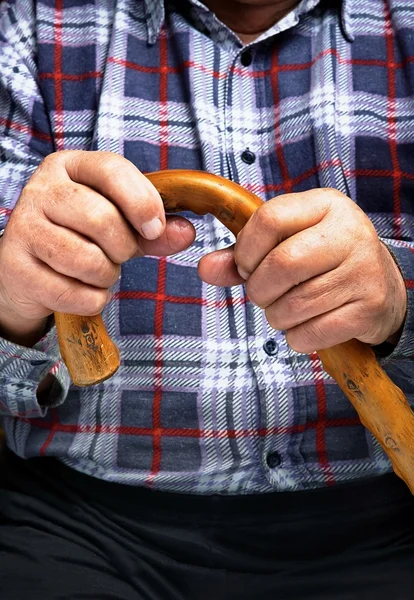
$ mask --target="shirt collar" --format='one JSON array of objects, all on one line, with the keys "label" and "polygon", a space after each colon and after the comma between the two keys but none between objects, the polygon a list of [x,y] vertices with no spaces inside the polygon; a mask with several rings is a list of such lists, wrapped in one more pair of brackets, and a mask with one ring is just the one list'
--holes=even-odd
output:
[{"label": "shirt collar", "polygon": [[[144,0],[145,8],[145,16],[147,25],[148,39],[149,44],[155,44],[159,37],[165,18],[165,13],[164,0]],[[353,0],[342,0],[341,9],[341,23],[344,34],[349,41],[353,41],[354,37],[352,25],[352,16],[351,5]],[[300,11],[297,17],[309,11],[317,5],[320,0],[303,0],[296,10]],[[209,10],[198,0],[188,0],[194,5],[205,11]]]},{"label": "shirt collar", "polygon": [[148,38],[148,43],[152,45],[156,43],[160,34],[161,29],[164,23],[165,15],[164,0],[144,0],[145,10],[145,17],[147,26]]}]

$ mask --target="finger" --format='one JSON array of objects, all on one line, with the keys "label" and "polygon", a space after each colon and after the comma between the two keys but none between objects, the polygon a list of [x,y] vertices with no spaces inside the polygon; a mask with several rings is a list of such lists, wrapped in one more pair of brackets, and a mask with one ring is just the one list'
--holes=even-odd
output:
[{"label": "finger", "polygon": [[289,330],[318,316],[329,312],[347,303],[357,300],[360,294],[357,282],[353,285],[350,270],[346,269],[336,269],[326,274],[312,279],[292,289],[266,308],[266,316],[269,323],[275,330]]},{"label": "finger", "polygon": [[87,285],[77,280],[53,271],[49,266],[35,259],[33,259],[36,271],[36,281],[32,282],[30,300],[49,309],[50,311],[89,316],[100,314],[112,296],[109,290]]},{"label": "finger", "polygon": [[238,285],[245,282],[239,274],[234,261],[233,248],[227,248],[222,250],[216,251],[205,256],[200,260],[198,268],[198,273],[201,279],[206,283],[217,286],[229,287],[230,286]]},{"label": "finger", "polygon": [[249,278],[246,286],[249,297],[253,303],[265,308],[287,293],[290,289],[312,278],[336,269],[347,258],[348,238],[329,236],[324,224],[320,224],[294,235],[281,243],[266,256]]},{"label": "finger", "polygon": [[116,282],[119,276],[120,269],[119,265],[113,263],[97,245],[74,231],[56,225],[46,220],[38,221],[36,228],[28,237],[28,246],[31,254],[43,263],[49,266],[55,272],[78,280],[93,287],[108,288]]},{"label": "finger", "polygon": [[339,308],[314,318],[291,329],[286,332],[286,338],[288,343],[292,349],[300,353],[311,353],[322,349],[329,348],[357,337],[358,333],[363,330],[363,316],[358,303],[349,303]]},{"label": "finger", "polygon": [[238,236],[235,248],[235,260],[241,275],[246,279],[257,267],[266,255],[276,246],[286,239],[321,222],[328,212],[331,204],[327,190],[314,190],[309,192],[279,196],[262,205],[252,216]]},{"label": "finger", "polygon": [[85,185],[70,182],[66,185],[56,188],[48,201],[44,203],[43,211],[47,218],[55,224],[79,233],[93,241],[99,246],[113,263],[121,264],[134,256],[139,247],[138,237],[136,232],[128,222],[117,207],[97,192]]},{"label": "finger", "polygon": [[165,228],[165,212],[161,198],[157,190],[147,178],[129,161],[123,157],[109,152],[70,152],[65,155],[65,164],[68,175],[74,181],[93,188],[116,205],[137,231],[147,239],[155,239],[159,237]]},{"label": "finger", "polygon": [[169,256],[185,250],[194,242],[196,235],[194,227],[190,221],[182,217],[176,216],[168,216],[166,222],[166,227],[164,231],[157,240],[150,241],[138,236],[138,249],[136,256],[150,255],[155,256]]}]

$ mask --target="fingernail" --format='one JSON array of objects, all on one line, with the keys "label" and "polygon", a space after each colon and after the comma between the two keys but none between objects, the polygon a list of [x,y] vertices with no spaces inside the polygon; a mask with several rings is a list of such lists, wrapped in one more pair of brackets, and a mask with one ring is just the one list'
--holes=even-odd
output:
[{"label": "fingernail", "polygon": [[247,280],[249,278],[249,274],[241,268],[239,267],[237,267],[238,272],[241,277],[245,280]]},{"label": "fingernail", "polygon": [[163,225],[161,221],[157,216],[149,222],[143,224],[141,227],[141,232],[144,237],[149,240],[153,240],[159,237],[163,230]]}]

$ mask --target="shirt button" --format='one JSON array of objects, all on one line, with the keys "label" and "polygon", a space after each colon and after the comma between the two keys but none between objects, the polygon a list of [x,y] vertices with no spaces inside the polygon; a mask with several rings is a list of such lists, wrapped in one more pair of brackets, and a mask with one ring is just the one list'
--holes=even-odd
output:
[{"label": "shirt button", "polygon": [[252,53],[250,49],[243,51],[240,58],[241,62],[241,64],[245,67],[249,67],[251,64],[253,60]]},{"label": "shirt button", "polygon": [[47,361],[45,360],[33,360],[29,363],[33,366],[40,366],[46,364]]},{"label": "shirt button", "polygon": [[251,150],[247,149],[246,150],[245,149],[241,155],[241,157],[242,161],[249,165],[251,165],[255,162],[256,158],[256,155]]},{"label": "shirt button", "polygon": [[267,456],[266,460],[267,464],[270,469],[274,469],[280,466],[282,462],[281,455],[277,452],[270,452]]},{"label": "shirt button", "polygon": [[277,342],[273,339],[268,339],[263,346],[264,350],[268,356],[273,356],[271,357],[277,356],[279,348]]}]

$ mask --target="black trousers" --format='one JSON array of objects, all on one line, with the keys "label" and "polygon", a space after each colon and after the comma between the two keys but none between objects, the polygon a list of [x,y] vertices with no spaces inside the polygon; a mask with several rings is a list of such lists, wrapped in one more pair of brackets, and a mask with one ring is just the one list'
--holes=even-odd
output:
[{"label": "black trousers", "polygon": [[202,497],[162,493],[103,482],[77,473],[48,458],[23,461],[8,452],[0,472],[0,600],[9,600],[352,600],[412,600],[414,596],[414,501],[403,483],[392,475],[369,481],[325,490],[243,497]]}]

